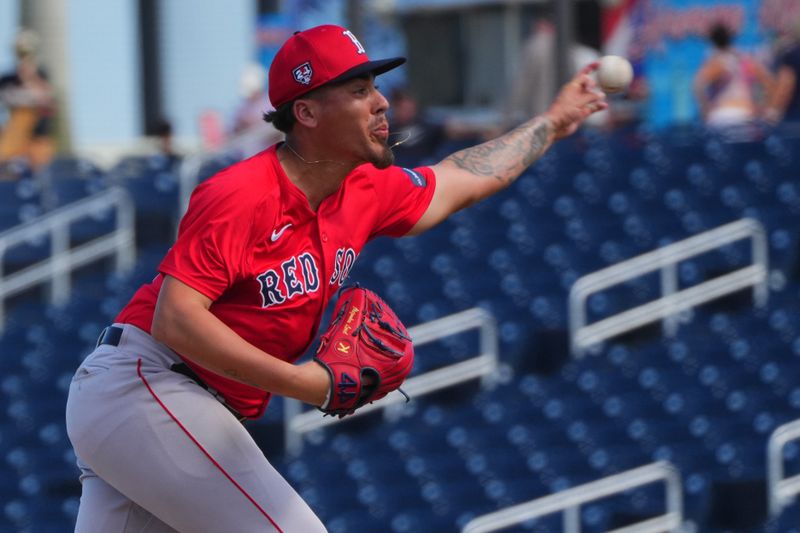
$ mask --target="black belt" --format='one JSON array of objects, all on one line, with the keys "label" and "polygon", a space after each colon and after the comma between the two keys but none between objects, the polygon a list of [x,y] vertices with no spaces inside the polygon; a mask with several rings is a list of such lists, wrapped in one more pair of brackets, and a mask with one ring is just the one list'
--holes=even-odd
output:
[{"label": "black belt", "polygon": [[[183,375],[189,378],[211,394],[219,401],[241,422],[248,418],[240,414],[226,403],[223,397],[216,391],[212,389],[184,362],[171,364],[170,370]],[[118,346],[122,336],[123,328],[116,326],[107,326],[101,333],[97,342],[97,346],[104,345]]]}]

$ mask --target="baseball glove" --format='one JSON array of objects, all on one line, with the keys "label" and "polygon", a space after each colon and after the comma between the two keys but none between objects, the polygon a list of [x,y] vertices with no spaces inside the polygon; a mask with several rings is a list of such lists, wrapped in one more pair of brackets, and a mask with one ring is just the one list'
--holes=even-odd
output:
[{"label": "baseball glove", "polygon": [[334,311],[331,324],[323,335],[314,359],[327,370],[331,378],[331,387],[326,404],[319,408],[327,415],[335,415],[341,418],[352,413],[361,406],[379,399],[400,386],[412,368],[414,353],[413,346],[405,327],[385,302],[373,292],[357,285],[342,289]]}]

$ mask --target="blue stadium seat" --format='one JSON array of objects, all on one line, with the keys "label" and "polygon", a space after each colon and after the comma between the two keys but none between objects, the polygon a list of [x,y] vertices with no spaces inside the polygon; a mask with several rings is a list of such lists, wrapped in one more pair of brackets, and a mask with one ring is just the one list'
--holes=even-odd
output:
[{"label": "blue stadium seat", "polygon": [[50,256],[51,248],[51,241],[49,236],[40,236],[21,243],[9,248],[3,256],[2,260],[4,273],[9,274],[18,271]]},{"label": "blue stadium seat", "polygon": [[353,509],[351,510],[344,510],[331,515],[326,522],[326,526],[331,533],[344,533],[358,529],[364,528],[367,530],[377,530],[385,528],[385,522],[371,516],[362,509]]},{"label": "blue stadium seat", "polygon": [[178,160],[161,155],[150,155],[148,156],[132,156],[121,159],[109,172],[108,181],[124,188],[129,192],[133,200],[137,214],[136,222],[137,242],[141,247],[159,243],[170,244],[173,239],[179,214],[179,205]]},{"label": "blue stadium seat", "polygon": [[43,202],[46,209],[51,209],[69,204],[78,200],[82,199],[103,188],[105,175],[99,168],[89,161],[84,159],[71,157],[58,157],[50,163],[39,178],[43,184]]},{"label": "blue stadium seat", "polygon": [[42,214],[42,209],[39,186],[33,179],[27,178],[16,181],[0,181],[0,198],[4,199],[0,207],[0,232],[28,221]]}]

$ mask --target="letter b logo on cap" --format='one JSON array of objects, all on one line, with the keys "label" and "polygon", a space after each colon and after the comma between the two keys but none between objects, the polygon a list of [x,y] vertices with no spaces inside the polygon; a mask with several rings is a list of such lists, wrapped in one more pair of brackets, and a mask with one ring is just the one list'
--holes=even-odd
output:
[{"label": "letter b logo on cap", "polygon": [[348,37],[353,43],[356,46],[358,54],[365,54],[365,50],[359,41],[355,36],[350,30],[346,30],[341,33]]}]

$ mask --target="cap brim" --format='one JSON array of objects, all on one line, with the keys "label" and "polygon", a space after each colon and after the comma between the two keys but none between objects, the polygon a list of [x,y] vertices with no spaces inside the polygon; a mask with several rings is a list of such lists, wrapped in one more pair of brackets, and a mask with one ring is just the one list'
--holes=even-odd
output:
[{"label": "cap brim", "polygon": [[324,84],[340,83],[368,74],[378,75],[389,71],[405,63],[407,58],[401,57],[385,59],[365,62],[354,67]]}]

